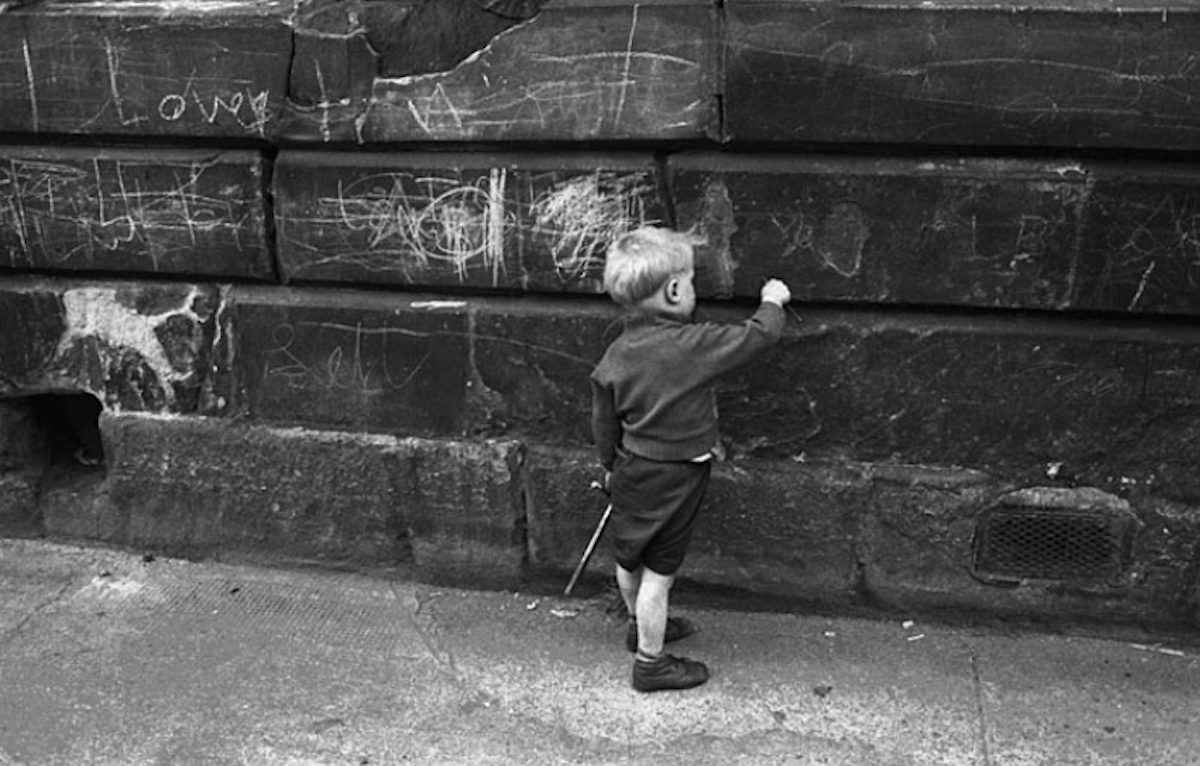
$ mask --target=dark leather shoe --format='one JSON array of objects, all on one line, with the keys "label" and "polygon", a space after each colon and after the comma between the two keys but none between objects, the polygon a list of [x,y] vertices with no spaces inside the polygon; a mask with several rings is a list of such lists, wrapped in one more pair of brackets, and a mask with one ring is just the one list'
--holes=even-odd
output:
[{"label": "dark leather shoe", "polygon": [[[670,643],[691,635],[697,631],[697,626],[688,619],[680,617],[668,617],[664,634],[664,643]],[[626,649],[630,652],[636,652],[638,647],[638,634],[636,622],[630,620],[625,640]]]},{"label": "dark leather shoe", "polygon": [[708,669],[703,663],[687,658],[664,654],[654,661],[635,660],[632,676],[632,685],[635,690],[642,692],[650,692],[662,690],[678,690],[696,687],[706,682],[709,677]]}]

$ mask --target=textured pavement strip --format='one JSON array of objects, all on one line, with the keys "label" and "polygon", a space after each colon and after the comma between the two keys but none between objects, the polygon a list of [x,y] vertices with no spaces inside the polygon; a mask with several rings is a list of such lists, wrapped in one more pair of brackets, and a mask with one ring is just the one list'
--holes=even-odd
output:
[{"label": "textured pavement strip", "polygon": [[618,764],[773,763],[871,765],[1196,764],[1200,745],[1200,649],[1087,638],[964,630],[939,625],[686,609],[702,626],[678,651],[708,661],[715,674],[706,687],[679,694],[639,695],[628,688],[629,656],[622,647],[623,626],[606,615],[606,599],[574,600],[509,593],[467,591],[350,575],[178,561],[30,541],[0,541],[0,764],[289,764]]}]

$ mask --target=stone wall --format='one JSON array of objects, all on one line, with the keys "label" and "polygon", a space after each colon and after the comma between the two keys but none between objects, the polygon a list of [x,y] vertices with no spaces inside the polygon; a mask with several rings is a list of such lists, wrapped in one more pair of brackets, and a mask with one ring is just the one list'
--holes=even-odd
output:
[{"label": "stone wall", "polygon": [[[363,567],[400,567],[418,578],[502,586],[569,574],[604,504],[587,485],[600,471],[589,450],[587,373],[618,328],[619,312],[600,294],[604,247],[613,235],[649,221],[700,231],[708,240],[697,252],[702,317],[733,321],[750,313],[764,278],[785,278],[797,299],[781,346],[719,386],[726,448],[686,573],[699,585],[829,608],[941,609],[1171,625],[1200,623],[1200,114],[1200,9],[1150,0],[935,0],[931,2],[527,0],[33,1],[0,11],[0,520],[6,528],[195,555],[250,555]],[[83,391],[102,403],[105,469],[65,475],[45,444],[28,396]],[[610,561],[602,550],[592,567],[595,583]]]}]

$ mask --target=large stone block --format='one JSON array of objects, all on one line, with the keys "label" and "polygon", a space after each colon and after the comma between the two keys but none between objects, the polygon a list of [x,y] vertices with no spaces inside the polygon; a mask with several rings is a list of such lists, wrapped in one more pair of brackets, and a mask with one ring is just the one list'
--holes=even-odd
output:
[{"label": "large stone block", "polygon": [[725,98],[727,137],[737,141],[821,141],[1076,147],[1084,146],[1189,149],[1200,148],[1199,73],[1190,63],[1200,51],[1200,13],[1185,4],[1141,3],[1008,3],[849,3],[734,0],[726,4],[727,25]]},{"label": "large stone block", "polygon": [[1200,300],[1189,286],[1200,280],[1200,197],[1196,175],[1178,167],[1100,163],[1050,163],[1019,160],[924,160],[740,155],[681,155],[670,160],[671,184],[681,227],[697,226],[709,243],[697,250],[699,288],[706,295],[756,297],[766,277],[786,278],[797,297],[811,300],[1200,314]]},{"label": "large stone block", "polygon": [[173,283],[75,281],[15,278],[0,284],[0,397],[43,392],[85,391],[97,397],[107,409],[122,411],[194,412],[212,391],[209,370],[220,295],[214,287]]},{"label": "large stone block", "polygon": [[525,552],[517,482],[521,452],[513,442],[443,442],[302,429],[280,429],[235,423],[225,419],[107,415],[100,421],[109,457],[106,499],[93,505],[92,516],[53,512],[46,520],[48,534],[99,539],[115,544],[200,556],[240,554],[371,567],[397,567],[427,579],[509,585],[516,582]]},{"label": "large stone block", "polygon": [[281,266],[286,279],[415,285],[462,285],[491,288],[600,291],[605,247],[614,236],[640,224],[661,221],[665,216],[652,157],[621,154],[554,155],[510,154],[346,154],[283,152],[275,168],[276,225]]},{"label": "large stone block", "polygon": [[117,3],[50,0],[7,9],[0,30],[0,130],[25,133],[196,136],[263,138],[269,134],[287,88],[293,34],[287,24],[292,2],[223,2],[163,3],[144,1]]},{"label": "large stone block", "polygon": [[266,246],[262,157],[254,152],[77,149],[62,147],[2,147],[0,159],[0,267],[43,270],[128,272],[261,279],[273,279],[275,269]]},{"label": "large stone block", "polygon": [[[385,57],[382,75],[375,78],[367,109],[347,124],[354,127],[352,138],[361,142],[400,141],[447,141],[645,139],[693,139],[714,135],[717,116],[716,11],[709,3],[682,4],[671,0],[600,2],[548,2],[529,20],[502,31],[450,67],[439,71],[416,71],[403,50],[395,51],[400,60],[390,67]],[[422,14],[416,23],[429,24],[428,36],[435,40],[445,26],[463,23],[451,12]],[[392,67],[406,74],[387,74]]]},{"label": "large stone block", "polygon": [[761,455],[799,454],[937,465],[961,465],[1009,477],[1052,475],[1109,489],[1128,481],[1150,483],[1161,496],[1192,501],[1200,497],[1200,486],[1184,469],[1200,460],[1200,402],[1194,382],[1200,374],[1200,348],[1193,330],[1154,323],[1033,319],[827,314],[803,311],[808,320],[772,354],[725,383],[719,392],[724,429],[735,449]]},{"label": "large stone block", "polygon": [[236,412],[269,421],[353,430],[381,431],[430,435],[462,434],[467,420],[467,390],[470,377],[468,303],[439,300],[410,295],[240,287],[232,289],[223,332],[223,374],[231,375],[236,394],[232,400],[218,404],[216,412]]}]

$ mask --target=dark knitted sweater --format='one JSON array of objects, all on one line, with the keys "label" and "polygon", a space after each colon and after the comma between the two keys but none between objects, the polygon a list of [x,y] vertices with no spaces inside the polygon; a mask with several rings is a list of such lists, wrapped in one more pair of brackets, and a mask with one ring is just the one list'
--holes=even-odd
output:
[{"label": "dark knitted sweater", "polygon": [[591,375],[593,398],[592,426],[594,439],[603,466],[611,471],[618,446],[646,459],[684,462],[704,455],[715,447],[718,438],[716,402],[713,379],[744,364],[779,341],[786,317],[781,306],[764,301],[752,317],[738,324],[695,323],[657,316],[630,317],[622,334],[611,344]]}]

